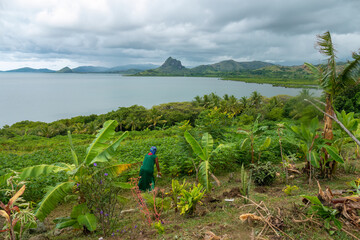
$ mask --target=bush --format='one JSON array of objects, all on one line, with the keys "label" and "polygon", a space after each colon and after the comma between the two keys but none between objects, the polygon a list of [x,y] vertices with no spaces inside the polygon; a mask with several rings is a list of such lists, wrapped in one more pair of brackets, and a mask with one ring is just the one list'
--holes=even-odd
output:
[{"label": "bush", "polygon": [[277,169],[269,162],[267,162],[267,163],[259,165],[252,165],[252,178],[254,181],[255,185],[260,186],[267,186],[271,185],[274,181],[276,177],[276,173]]}]

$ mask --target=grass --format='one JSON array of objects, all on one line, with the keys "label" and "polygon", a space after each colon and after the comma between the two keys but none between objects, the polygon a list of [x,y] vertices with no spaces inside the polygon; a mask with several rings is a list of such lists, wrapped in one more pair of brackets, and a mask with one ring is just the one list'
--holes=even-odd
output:
[{"label": "grass", "polygon": [[[165,234],[159,234],[155,228],[147,225],[146,220],[139,210],[130,192],[122,193],[129,201],[124,207],[135,211],[121,214],[121,222],[118,228],[119,232],[114,232],[115,237],[109,237],[105,239],[203,239],[208,230],[226,239],[251,239],[263,230],[264,224],[260,223],[249,224],[240,222],[239,215],[246,213],[258,213],[254,205],[244,204],[243,199],[239,197],[235,197],[233,202],[225,202],[223,193],[239,187],[240,172],[237,168],[233,173],[216,173],[222,183],[220,187],[215,186],[209,196],[219,201],[211,202],[205,199],[203,205],[199,206],[194,217],[187,217],[175,214],[174,209],[162,213],[162,218],[164,222]],[[283,231],[294,239],[353,239],[341,231],[337,231],[334,235],[330,235],[324,228],[310,222],[295,222],[303,217],[307,212],[302,201],[302,195],[316,196],[319,191],[315,180],[309,186],[307,176],[303,174],[290,179],[288,184],[298,186],[299,190],[289,197],[281,190],[286,186],[281,174],[272,186],[264,187],[258,187],[252,186],[249,197],[258,204],[262,202],[269,210],[272,216],[277,217],[283,221]],[[26,164],[32,165],[36,162],[47,160],[52,163],[72,158],[69,152],[67,136],[60,136],[49,139],[39,137],[35,139],[29,136],[0,141],[3,150],[0,156],[0,162],[4,166],[17,163],[17,165]],[[160,162],[171,158],[173,153],[168,151],[170,144],[174,149],[177,145],[171,130],[164,132],[133,132],[127,140],[121,146],[122,151],[118,155],[119,159],[130,157],[134,161],[143,159],[142,151],[147,151],[147,145],[155,144],[160,148],[163,144],[162,150],[159,154]],[[346,173],[340,167],[333,179],[318,179],[323,189],[328,185],[332,190],[349,188],[345,183],[358,178],[356,173]],[[55,232],[60,235],[55,235],[53,230],[46,233],[50,239],[60,240],[79,239],[98,239],[102,236],[100,232],[90,235],[85,235],[80,231],[67,229]],[[75,202],[62,204],[50,214],[45,223],[49,230],[54,228],[53,218],[68,216]],[[85,148],[91,141],[93,137],[89,136],[73,135],[74,143],[84,155]],[[163,178],[157,180],[157,186],[167,192],[171,191],[171,176],[165,174]],[[266,239],[279,239],[274,232],[269,229],[261,235]],[[33,184],[33,189],[41,188],[42,182]],[[187,176],[186,181],[195,182],[194,176]],[[349,229],[354,235],[360,236],[354,229]],[[14,162],[9,163],[7,153]],[[360,164],[355,161],[356,167],[360,170]],[[298,163],[299,169],[304,163]],[[19,155],[10,155],[17,152]],[[38,191],[39,196],[44,195]],[[7,149],[9,145],[13,149]]]},{"label": "grass", "polygon": [[[250,204],[244,205],[242,198],[234,198],[233,202],[224,202],[223,193],[239,186],[239,172],[234,173],[235,178],[230,178],[228,173],[218,176],[223,184],[219,187],[214,187],[212,192],[208,195],[217,200],[216,202],[210,202],[203,200],[204,204],[198,207],[195,217],[188,217],[175,214],[173,209],[162,213],[162,218],[164,222],[165,234],[158,234],[155,228],[147,225],[146,220],[139,210],[129,191],[123,194],[130,200],[125,209],[134,209],[134,211],[121,214],[122,221],[114,237],[109,237],[105,239],[179,239],[183,240],[192,239],[203,239],[207,232],[210,231],[220,237],[227,237],[224,239],[252,239],[252,236],[259,234],[264,227],[264,223],[255,223],[252,225],[240,222],[239,215],[246,213],[257,213],[256,208]],[[297,175],[295,178],[290,180],[289,184],[298,186],[300,190],[291,196],[287,196],[282,190],[285,184],[282,178],[278,177],[276,181],[272,186],[260,187],[251,186],[250,198],[259,205],[262,202],[268,208],[272,215],[282,220],[284,226],[281,230],[294,239],[352,239],[343,232],[339,231],[331,236],[322,228],[309,222],[299,223],[294,222],[294,219],[300,219],[300,213],[306,213],[301,195],[317,195],[318,190],[315,180],[311,186],[307,182],[307,176]],[[325,179],[319,180],[322,187],[328,186],[332,189],[347,189],[346,182],[357,178],[357,174],[349,174],[339,171],[336,177],[331,180]],[[84,236],[81,231],[64,230],[59,236],[52,236],[51,239],[97,239],[102,236],[100,233]],[[49,227],[53,227],[52,219],[62,216],[67,216],[71,208],[73,203],[68,203],[60,206],[52,212],[46,223]],[[170,178],[165,177],[157,181],[157,186],[166,192],[170,191]],[[268,230],[261,235],[267,239],[279,239],[273,231]],[[190,177],[189,182],[195,180]],[[360,234],[352,232],[354,234],[358,236]]]},{"label": "grass", "polygon": [[233,77],[227,77],[222,79],[225,80],[240,81],[248,83],[269,84],[271,84],[274,86],[279,86],[291,88],[318,88],[317,84],[312,80],[296,79],[289,79],[269,78],[249,78],[243,77],[245,78]]}]

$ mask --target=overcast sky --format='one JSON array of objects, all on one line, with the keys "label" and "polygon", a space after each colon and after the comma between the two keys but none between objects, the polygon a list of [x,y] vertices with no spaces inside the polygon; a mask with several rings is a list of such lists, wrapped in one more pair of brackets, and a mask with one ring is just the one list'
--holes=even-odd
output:
[{"label": "overcast sky", "polygon": [[324,59],[314,47],[317,34],[330,30],[340,60],[350,58],[351,52],[360,49],[360,0],[205,0],[28,0],[0,0],[0,71],[22,67],[47,68],[57,70],[65,66],[74,67],[81,65],[112,66],[142,63],[162,64],[170,56],[179,60],[186,66],[194,66],[232,59],[239,61],[261,60],[284,65],[297,65],[305,62],[319,63]]}]

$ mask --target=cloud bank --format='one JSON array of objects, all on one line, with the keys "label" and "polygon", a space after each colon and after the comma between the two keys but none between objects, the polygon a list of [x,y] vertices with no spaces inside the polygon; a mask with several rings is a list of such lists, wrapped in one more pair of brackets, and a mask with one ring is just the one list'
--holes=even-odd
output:
[{"label": "cloud bank", "polygon": [[261,60],[286,65],[301,64],[305,61],[319,63],[324,59],[314,47],[316,35],[329,30],[332,34],[333,40],[338,51],[337,55],[340,60],[349,59],[351,52],[360,49],[360,19],[357,15],[360,8],[360,0],[319,0],[315,1],[305,0],[260,0],[256,1],[234,0],[199,0],[195,1],[137,0],[133,1],[123,0],[16,0],[0,0],[0,70],[27,66],[36,68],[45,67],[56,70],[65,66],[74,67],[82,65],[114,66],[141,63],[161,64],[167,57],[172,56],[182,61],[185,66],[195,66],[230,59],[241,61]]}]

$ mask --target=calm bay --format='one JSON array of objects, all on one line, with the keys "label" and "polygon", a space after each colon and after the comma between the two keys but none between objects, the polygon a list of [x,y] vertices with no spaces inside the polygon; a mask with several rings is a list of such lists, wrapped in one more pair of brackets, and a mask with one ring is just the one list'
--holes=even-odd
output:
[{"label": "calm bay", "polygon": [[[57,120],[81,115],[100,114],[115,110],[119,107],[126,107],[137,104],[150,108],[154,105],[171,102],[190,101],[197,95],[201,96],[213,92],[220,96],[227,94],[237,97],[248,96],[254,91],[258,91],[262,95],[268,97],[283,94],[293,96],[297,95],[302,89],[277,87],[267,84],[248,83],[233,81],[224,81],[217,78],[191,77],[138,77],[124,76],[117,74],[82,74],[60,73],[0,73],[0,127],[24,120],[51,122]],[[319,95],[320,90],[311,90],[314,94]]]}]

